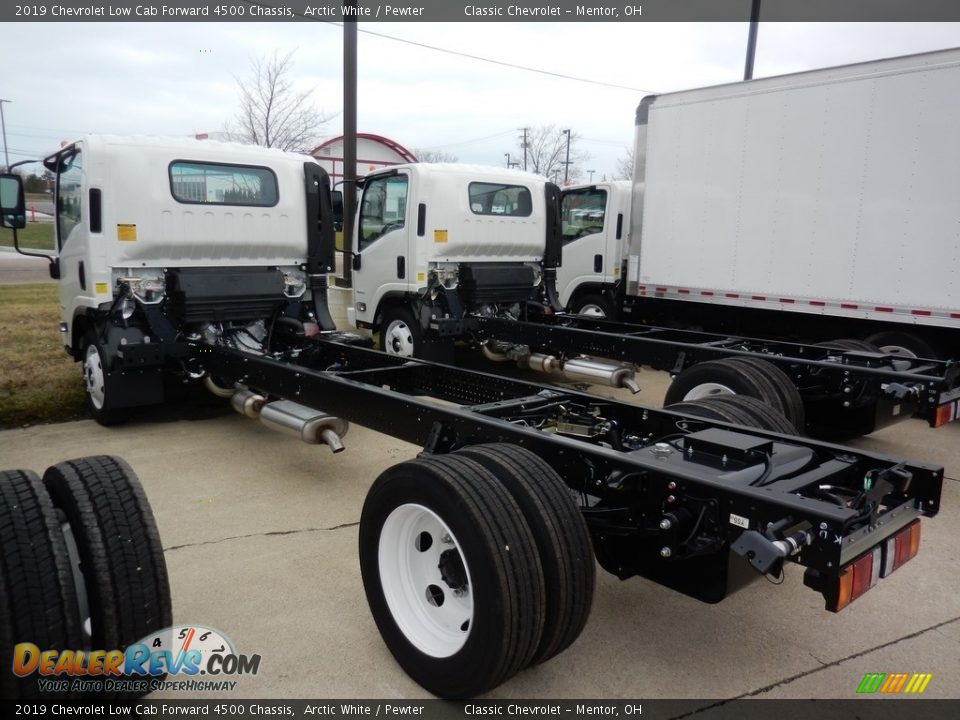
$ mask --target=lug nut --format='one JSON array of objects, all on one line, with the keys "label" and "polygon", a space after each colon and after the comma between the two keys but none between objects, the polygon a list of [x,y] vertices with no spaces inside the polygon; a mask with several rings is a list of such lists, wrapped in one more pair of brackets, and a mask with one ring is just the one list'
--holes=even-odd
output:
[{"label": "lug nut", "polygon": [[676,489],[677,485],[675,481],[670,481],[667,486],[667,489],[672,491],[672,490]]},{"label": "lug nut", "polygon": [[672,553],[672,551],[670,547],[666,547],[661,548],[660,553],[661,557],[666,558],[667,558],[671,557]]},{"label": "lug nut", "polygon": [[676,500],[675,496],[671,495],[669,495],[666,499],[666,503],[670,504],[674,503]]},{"label": "lug nut", "polygon": [[660,523],[659,526],[661,530],[669,530],[672,526],[672,521],[668,518],[663,518]]}]

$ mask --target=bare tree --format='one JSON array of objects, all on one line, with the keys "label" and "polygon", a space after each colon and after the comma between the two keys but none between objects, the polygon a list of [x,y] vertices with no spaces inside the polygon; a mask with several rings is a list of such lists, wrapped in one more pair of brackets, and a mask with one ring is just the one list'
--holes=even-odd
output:
[{"label": "bare tree", "polygon": [[451,154],[441,151],[414,148],[411,152],[417,158],[419,162],[428,163],[454,163],[459,162],[459,158]]},{"label": "bare tree", "polygon": [[626,148],[626,154],[617,160],[615,176],[614,180],[632,180],[634,171],[634,152],[633,148]]},{"label": "bare tree", "polygon": [[240,109],[236,119],[239,129],[229,131],[231,135],[243,142],[290,151],[308,152],[317,144],[322,126],[334,115],[325,115],[313,105],[310,91],[300,92],[296,90],[290,76],[293,66],[293,51],[283,55],[275,50],[272,56],[252,58],[250,75],[246,78],[234,77],[240,93]]},{"label": "bare tree", "polygon": [[[555,182],[562,183],[564,179],[564,166],[567,155],[567,134],[555,125],[546,125],[528,129],[526,135],[526,166],[529,171],[543,175]],[[580,168],[591,156],[577,146],[582,137],[578,133],[571,131],[569,139],[569,169],[566,174],[568,179],[572,182],[579,178],[583,172]],[[522,159],[524,151],[522,139],[517,145]]]}]

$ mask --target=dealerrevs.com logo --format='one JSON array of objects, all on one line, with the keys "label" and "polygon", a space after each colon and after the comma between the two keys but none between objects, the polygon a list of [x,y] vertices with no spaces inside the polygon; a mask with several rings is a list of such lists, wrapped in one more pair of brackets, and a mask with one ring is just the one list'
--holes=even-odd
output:
[{"label": "dealerrevs.com logo", "polygon": [[866,673],[855,691],[859,694],[920,694],[924,692],[933,677],[932,673]]},{"label": "dealerrevs.com logo", "polygon": [[36,674],[39,692],[150,692],[159,690],[212,691],[233,690],[237,684],[233,677],[258,674],[261,658],[259,654],[245,655],[236,653],[230,640],[217,630],[199,625],[171,627],[149,635],[124,649],[92,650],[41,648],[30,642],[15,644],[13,658],[13,673],[23,679]]}]

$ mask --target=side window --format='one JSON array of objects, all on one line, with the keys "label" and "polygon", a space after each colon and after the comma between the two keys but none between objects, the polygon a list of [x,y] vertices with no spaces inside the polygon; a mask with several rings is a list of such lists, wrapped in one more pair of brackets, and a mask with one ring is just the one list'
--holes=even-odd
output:
[{"label": "side window", "polygon": [[264,167],[227,165],[202,162],[173,161],[169,169],[171,193],[178,202],[189,204],[215,204],[266,207],[276,206],[278,200],[277,180],[272,170]]},{"label": "side window", "polygon": [[57,216],[58,240],[61,247],[69,240],[72,231],[81,222],[82,206],[82,162],[80,152],[62,158],[58,170],[57,203]]},{"label": "side window", "polygon": [[469,184],[468,192],[471,211],[475,214],[500,216],[527,217],[532,214],[532,201],[529,189],[523,186],[509,185],[494,183],[474,182]]},{"label": "side window", "polygon": [[568,191],[563,194],[561,206],[563,243],[566,244],[586,235],[598,233],[603,230],[607,197],[606,190],[585,188],[580,190]]},{"label": "side window", "polygon": [[359,251],[363,250],[384,235],[394,230],[404,227],[407,201],[408,179],[404,174],[372,179],[366,183],[363,191],[359,224]]}]

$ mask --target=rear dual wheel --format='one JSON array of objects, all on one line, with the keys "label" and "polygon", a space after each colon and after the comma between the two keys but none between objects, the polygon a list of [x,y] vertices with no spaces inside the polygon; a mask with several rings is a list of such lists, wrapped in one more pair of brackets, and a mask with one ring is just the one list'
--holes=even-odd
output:
[{"label": "rear dual wheel", "polygon": [[789,435],[798,435],[797,430],[785,416],[755,398],[742,395],[719,395],[711,397],[669,405],[665,409],[710,420],[714,420]]},{"label": "rear dual wheel", "polygon": [[150,506],[137,476],[123,460],[108,455],[75,459],[57,464],[46,471],[43,480],[54,505],[61,513],[76,548],[78,566],[82,569],[89,611],[83,619],[85,632],[92,646],[98,649],[124,649],[147,635],[172,625],[170,589],[160,538]]},{"label": "rear dual wheel", "polygon": [[76,588],[60,519],[40,479],[31,470],[0,471],[0,697],[7,699],[31,699],[45,696],[38,687],[36,672],[14,673],[15,645],[30,642],[41,651],[83,648]]},{"label": "rear dual wheel", "polygon": [[803,402],[796,387],[785,373],[774,365],[758,358],[726,358],[695,364],[677,375],[668,389],[664,401],[665,406],[723,396],[744,396],[756,399],[787,419],[795,431],[802,431],[805,425]]},{"label": "rear dual wheel", "polygon": [[[0,669],[0,696],[10,699],[41,697],[36,673],[25,673],[21,678],[11,672],[15,644],[29,642],[41,650],[121,650],[152,633],[171,625],[171,605],[167,572],[153,515],[135,473],[119,458],[103,456],[66,461],[48,469],[42,480],[30,471],[0,471]],[[57,692],[55,696],[65,700],[72,695]],[[115,693],[97,693],[97,697],[115,697]],[[136,697],[143,693],[125,693],[123,697]]]},{"label": "rear dual wheel", "polygon": [[403,669],[424,688],[443,698],[467,698],[490,690],[529,665],[546,660],[569,645],[580,632],[589,612],[594,573],[587,529],[559,477],[532,453],[502,446],[476,446],[450,455],[425,457],[386,470],[373,485],[364,504],[360,526],[360,565],[370,610],[385,643]]}]

